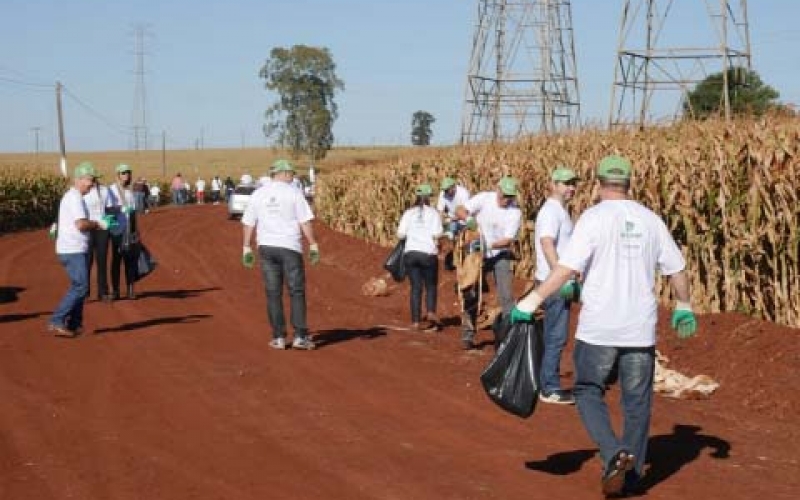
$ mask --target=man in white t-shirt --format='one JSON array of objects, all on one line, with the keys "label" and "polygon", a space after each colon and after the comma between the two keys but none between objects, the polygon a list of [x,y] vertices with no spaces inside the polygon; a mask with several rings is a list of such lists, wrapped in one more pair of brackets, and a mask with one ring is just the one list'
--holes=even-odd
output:
[{"label": "man in white t-shirt", "polygon": [[245,267],[252,267],[255,259],[251,247],[252,233],[256,229],[259,260],[266,290],[268,317],[273,331],[270,346],[276,349],[286,349],[286,327],[282,297],[284,280],[287,284],[290,297],[290,318],[294,333],[292,349],[309,350],[316,346],[309,337],[306,316],[305,276],[302,241],[303,235],[309,242],[309,260],[313,266],[319,262],[320,255],[311,224],[314,216],[302,192],[291,185],[296,171],[290,162],[278,159],[271,168],[272,182],[254,191],[242,217],[243,231],[243,249],[242,262]]},{"label": "man in white t-shirt", "polygon": [[219,204],[221,190],[222,188],[222,182],[217,174],[215,175],[211,182],[211,196],[213,204],[215,205]]},{"label": "man in white t-shirt", "polygon": [[437,201],[436,210],[440,213],[446,227],[446,231],[445,236],[452,240],[454,237],[463,226],[463,222],[455,219],[456,209],[460,206],[464,206],[470,197],[470,193],[465,187],[458,184],[454,178],[450,177],[445,177],[442,181],[440,186],[441,190]]},{"label": "man in white t-shirt", "polygon": [[[573,223],[565,204],[574,196],[578,179],[574,171],[565,167],[558,167],[551,174],[551,179],[549,196],[538,212],[535,220],[534,245],[536,260],[535,280],[537,284],[546,280],[551,270],[557,266],[559,256],[563,254],[569,242],[573,229]],[[540,400],[547,403],[564,404],[574,404],[574,399],[570,391],[562,390],[560,382],[560,359],[568,337],[568,329],[571,298],[568,293],[577,285],[570,282],[559,291],[546,298],[543,304],[545,314],[543,321],[543,341],[544,347],[540,372],[541,383]]]},{"label": "man in white t-shirt", "polygon": [[196,192],[197,204],[204,204],[204,196],[206,181],[199,177],[195,184]]},{"label": "man in white t-shirt", "polygon": [[90,219],[89,210],[83,197],[88,193],[98,173],[90,162],[82,162],[75,169],[73,175],[73,185],[62,198],[59,206],[56,242],[56,254],[67,273],[70,283],[69,289],[56,308],[50,319],[48,329],[57,336],[70,338],[79,335],[83,328],[83,309],[89,286],[88,260],[89,240],[89,231],[96,229],[109,229],[110,219],[107,215],[96,221]]},{"label": "man in white t-shirt", "polygon": [[[574,353],[575,381],[573,392],[583,425],[599,449],[603,467],[601,489],[608,497],[635,492],[645,464],[652,403],[657,313],[657,299],[655,293],[656,270],[669,278],[677,303],[671,323],[681,339],[695,335],[698,323],[692,311],[684,258],[664,222],[653,212],[629,198],[632,164],[621,156],[607,156],[598,165],[600,203],[586,210],[576,223],[570,243],[545,281],[518,302],[511,314],[511,322],[531,321],[532,313],[576,272],[584,271],[581,310],[578,323]],[[608,384],[612,383],[615,366],[620,384],[624,434],[620,437],[615,434],[604,397]]]},{"label": "man in white t-shirt", "polygon": [[[515,178],[507,176],[500,179],[496,190],[478,193],[467,201],[464,205],[456,208],[456,219],[466,220],[468,228],[478,227],[481,237],[481,250],[483,254],[483,269],[485,273],[491,272],[494,276],[497,295],[504,317],[507,317],[514,304],[513,293],[513,273],[511,269],[512,252],[511,248],[518,235],[521,223],[521,211],[517,206],[518,184]],[[466,350],[474,348],[475,325],[477,318],[477,303],[471,304],[465,299],[464,307],[465,311],[462,315],[462,347]]]}]

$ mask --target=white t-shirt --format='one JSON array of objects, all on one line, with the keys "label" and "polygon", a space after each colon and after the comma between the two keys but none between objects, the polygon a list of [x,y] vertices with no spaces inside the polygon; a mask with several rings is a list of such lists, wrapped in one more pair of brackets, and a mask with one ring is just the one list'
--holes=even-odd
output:
[{"label": "white t-shirt", "polygon": [[568,244],[573,231],[573,223],[565,207],[556,199],[548,198],[538,212],[535,223],[534,242],[536,257],[536,267],[535,278],[540,281],[545,281],[551,270],[544,253],[540,238],[549,237],[554,239],[557,257],[562,255]]},{"label": "white t-shirt", "polygon": [[506,207],[499,206],[497,202],[497,192],[490,191],[478,193],[467,201],[464,205],[468,212],[475,217],[485,245],[484,257],[494,257],[507,249],[492,249],[491,246],[497,241],[508,238],[516,239],[521,223],[521,210],[513,205]]},{"label": "white t-shirt", "polygon": [[211,182],[211,191],[220,191],[222,186],[221,181],[217,178],[213,178]]},{"label": "white t-shirt", "polygon": [[397,235],[400,239],[406,239],[406,241],[404,253],[415,251],[433,255],[437,255],[438,251],[435,240],[442,235],[442,221],[439,213],[430,206],[425,205],[421,207],[415,206],[405,211],[402,216],[398,226]]},{"label": "white t-shirt", "polygon": [[150,188],[150,196],[155,198],[159,197],[160,193],[160,187],[159,189],[158,185],[155,184],[151,187]]},{"label": "white t-shirt", "polygon": [[205,187],[206,183],[203,179],[198,179],[196,182],[196,188],[197,192],[204,192]]},{"label": "white t-shirt", "polygon": [[286,182],[272,182],[254,191],[242,217],[242,221],[244,225],[256,227],[258,245],[286,248],[297,252],[302,253],[302,233],[300,225],[313,219],[314,217],[309,205],[302,193]]},{"label": "white t-shirt", "polygon": [[685,266],[684,258],[663,221],[653,212],[633,200],[606,200],[588,209],[577,221],[570,243],[559,259],[560,264],[577,271],[585,269],[582,293],[582,306],[577,327],[576,338],[590,344],[625,347],[647,347],[655,345],[655,336],[657,317],[657,302],[655,291],[656,268],[664,275],[671,275],[683,270]]},{"label": "white t-shirt", "polygon": [[470,197],[469,191],[464,187],[458,184],[452,199],[447,199],[443,190],[441,191],[438,199],[436,208],[440,213],[445,213],[452,218],[455,213],[455,209],[459,206],[464,206]]},{"label": "white t-shirt", "polygon": [[62,197],[59,207],[58,222],[58,229],[56,241],[56,254],[67,254],[86,253],[88,249],[89,233],[80,231],[76,226],[76,221],[83,219],[89,219],[89,211],[83,197],[74,186]]},{"label": "white t-shirt", "polygon": [[90,190],[83,198],[87,206],[89,213],[89,219],[93,221],[99,221],[105,214],[105,208],[114,206],[113,195],[107,186],[101,185],[95,185]]}]

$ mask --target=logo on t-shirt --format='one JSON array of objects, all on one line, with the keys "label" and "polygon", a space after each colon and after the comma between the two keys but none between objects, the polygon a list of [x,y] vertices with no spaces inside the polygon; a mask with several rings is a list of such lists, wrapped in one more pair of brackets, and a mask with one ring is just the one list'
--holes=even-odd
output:
[{"label": "logo on t-shirt", "polygon": [[624,225],[624,229],[620,234],[621,255],[628,258],[636,258],[641,257],[643,250],[643,238],[644,234],[642,228],[641,221],[634,219],[626,219]]}]

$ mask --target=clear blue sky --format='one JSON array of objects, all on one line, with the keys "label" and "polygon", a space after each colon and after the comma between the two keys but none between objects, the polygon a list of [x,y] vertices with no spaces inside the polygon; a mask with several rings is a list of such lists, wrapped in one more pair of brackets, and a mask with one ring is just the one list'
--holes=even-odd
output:
[{"label": "clear blue sky", "polygon": [[[202,134],[205,147],[240,147],[266,144],[261,131],[264,111],[273,97],[265,91],[257,73],[273,47],[301,44],[329,47],[346,88],[338,97],[340,116],[333,130],[339,145],[409,144],[411,114],[421,109],[435,116],[434,143],[449,144],[458,138],[464,95],[464,87],[477,11],[478,0],[230,0],[225,2],[192,0],[3,0],[0,9],[0,152],[34,150],[34,127],[40,127],[40,150],[57,150],[55,99],[51,85],[59,79],[71,94],[64,101],[68,151],[128,149],[134,97],[134,25],[144,22],[153,36],[146,38],[145,79],[150,144],[159,148],[161,131],[166,131],[170,148],[191,148]],[[621,0],[572,0],[583,119],[605,122],[608,114],[621,7]],[[800,103],[800,0],[752,0],[749,5],[754,70],[781,93],[781,101]],[[700,29],[694,19],[669,20],[668,32],[680,40],[690,40]],[[698,0],[676,0],[675,4],[702,2]]]}]

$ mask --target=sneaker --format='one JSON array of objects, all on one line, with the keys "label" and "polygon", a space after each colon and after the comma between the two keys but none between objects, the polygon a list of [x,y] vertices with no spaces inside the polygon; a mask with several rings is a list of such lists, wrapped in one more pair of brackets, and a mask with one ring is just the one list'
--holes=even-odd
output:
[{"label": "sneaker", "polygon": [[315,344],[309,338],[305,337],[298,337],[300,338],[295,338],[292,344],[292,348],[302,350],[312,350],[315,348]]},{"label": "sneaker", "polygon": [[563,390],[557,390],[550,392],[541,391],[539,397],[540,401],[553,404],[571,405],[575,404],[574,398],[571,392]]},{"label": "sneaker", "polygon": [[602,493],[607,497],[618,497],[623,493],[623,489],[625,485],[625,479],[627,472],[633,469],[635,460],[634,456],[625,450],[619,452],[610,462],[606,472],[603,476],[601,484]]},{"label": "sneaker", "polygon": [[461,340],[462,349],[465,350],[471,350],[475,347],[473,342],[471,338],[465,338]]},{"label": "sneaker", "polygon": [[58,337],[69,338],[74,338],[78,334],[68,329],[62,325],[58,325],[50,323],[48,326],[48,331],[53,332],[54,335]]},{"label": "sneaker", "polygon": [[282,337],[278,337],[273,339],[270,343],[270,347],[274,348],[272,349],[277,349],[282,350],[286,349],[286,343],[284,338]]}]

